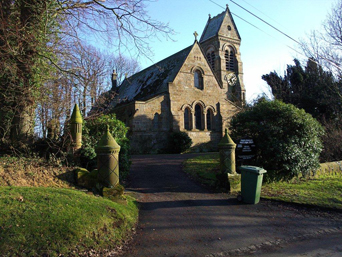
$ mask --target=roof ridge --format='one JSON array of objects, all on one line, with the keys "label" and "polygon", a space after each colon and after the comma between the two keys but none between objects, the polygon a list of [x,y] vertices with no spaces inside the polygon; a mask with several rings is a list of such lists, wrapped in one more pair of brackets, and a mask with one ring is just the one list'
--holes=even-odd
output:
[{"label": "roof ridge", "polygon": [[210,20],[218,18],[219,16],[227,12],[225,11],[227,10],[223,11],[223,12],[218,14],[215,16],[210,18]]}]

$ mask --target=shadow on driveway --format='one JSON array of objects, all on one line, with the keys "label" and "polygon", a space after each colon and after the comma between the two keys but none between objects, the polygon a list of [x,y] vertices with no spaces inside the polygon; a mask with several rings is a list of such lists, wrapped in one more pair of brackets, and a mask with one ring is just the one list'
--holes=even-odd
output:
[{"label": "shadow on driveway", "polygon": [[131,186],[127,190],[136,196],[140,206],[140,220],[135,237],[124,256],[245,256],[249,254],[266,253],[288,246],[293,242],[319,237],[327,238],[331,235],[341,233],[342,221],[342,214],[323,212],[318,209],[310,209],[264,200],[257,205],[239,204],[235,198],[228,195],[210,192],[188,178],[186,174],[182,172],[182,162],[186,159],[198,155],[152,155],[134,156],[131,171]]}]

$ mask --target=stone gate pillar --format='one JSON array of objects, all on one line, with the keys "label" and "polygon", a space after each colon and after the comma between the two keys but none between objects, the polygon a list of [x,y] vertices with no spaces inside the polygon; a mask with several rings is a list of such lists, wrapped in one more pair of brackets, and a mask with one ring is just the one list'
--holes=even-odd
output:
[{"label": "stone gate pillar", "polygon": [[220,161],[220,170],[221,174],[227,174],[228,178],[229,188],[230,193],[240,191],[240,175],[236,173],[235,151],[236,145],[233,141],[228,134],[228,130],[226,128],[225,130],[225,134],[218,145],[219,149]]},{"label": "stone gate pillar", "polygon": [[119,157],[120,147],[112,136],[109,131],[109,127],[107,127],[107,131],[100,140],[97,145],[95,149],[97,155],[98,177],[98,182],[103,186],[109,188],[113,188],[119,184]]},{"label": "stone gate pillar", "polygon": [[75,104],[70,120],[70,130],[73,142],[72,146],[74,151],[76,151],[81,148],[82,144],[82,125],[83,121],[79,108],[77,104]]},{"label": "stone gate pillar", "polygon": [[218,145],[219,149],[220,159],[220,169],[221,173],[223,173],[236,174],[235,159],[235,151],[236,145],[233,141],[228,134],[228,132],[226,128],[225,130],[225,134]]}]

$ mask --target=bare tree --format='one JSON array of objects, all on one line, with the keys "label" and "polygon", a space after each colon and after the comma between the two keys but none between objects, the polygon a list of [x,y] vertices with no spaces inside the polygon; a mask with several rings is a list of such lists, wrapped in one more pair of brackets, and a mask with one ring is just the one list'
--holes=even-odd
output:
[{"label": "bare tree", "polygon": [[109,62],[109,68],[117,74],[117,78],[116,78],[118,87],[122,83],[125,78],[130,76],[134,74],[140,70],[140,66],[137,60],[135,59],[131,59],[120,54],[117,56],[111,54],[107,56],[107,58]]},{"label": "bare tree", "polygon": [[[73,73],[69,66],[62,66],[59,58],[66,55],[72,43],[76,40],[83,40],[93,34],[97,40],[102,37],[113,48],[117,48],[118,52],[127,51],[136,56],[142,55],[149,56],[151,52],[149,45],[150,38],[162,35],[168,38],[172,31],[167,25],[151,19],[148,15],[145,4],[149,0],[56,0],[18,0],[14,1],[0,0],[0,56],[1,60],[0,69],[0,100],[1,108],[0,115],[2,119],[6,118],[6,125],[0,129],[1,139],[11,135],[11,142],[25,142],[33,131],[32,124],[38,97],[42,90],[41,86],[48,81],[56,74],[55,69],[65,72]],[[98,94],[92,91],[93,95]]]},{"label": "bare tree", "polygon": [[327,16],[327,18],[323,24],[323,31],[313,31],[309,37],[309,40],[305,42],[304,40],[302,43],[302,48],[305,54],[309,58],[314,58],[319,64],[328,69],[338,78],[340,79],[342,75],[342,8],[342,0],[339,0],[336,5],[332,7],[331,12]]},{"label": "bare tree", "polygon": [[56,73],[56,79],[52,80],[45,84],[42,88],[42,92],[37,100],[36,117],[36,132],[40,132],[39,133],[41,137],[46,138],[50,131],[50,139],[56,139],[60,136],[66,118],[66,114],[69,112],[72,105],[72,93],[73,89],[71,84],[69,84],[67,78],[60,76],[58,78]]},{"label": "bare tree", "polygon": [[73,87],[74,92],[78,99],[74,99],[79,105],[83,115],[85,117],[87,113],[96,101],[99,94],[103,92],[109,87],[109,83],[107,78],[108,72],[108,67],[106,62],[105,55],[94,47],[89,45],[81,44],[79,42],[75,42],[73,46],[72,51],[68,59],[72,73],[68,74]]},{"label": "bare tree", "polygon": [[142,55],[150,57],[152,53],[149,43],[151,38],[155,38],[161,35],[168,38],[174,32],[168,25],[155,20],[148,15],[146,3],[152,3],[148,0],[58,0],[59,6],[59,12],[63,14],[63,34],[68,37],[77,38],[83,40],[88,40],[90,35],[94,35],[98,39],[102,39],[102,42],[107,42],[109,46],[114,47],[119,52],[128,52],[132,54],[136,57]]},{"label": "bare tree", "polygon": [[[113,54],[106,54],[100,51],[91,45],[83,44],[79,41],[75,41],[69,48],[69,53],[60,57],[59,65],[70,72],[63,72],[57,69],[53,79],[50,80],[42,86],[41,94],[37,101],[38,105],[36,111],[37,115],[36,124],[36,131],[44,138],[48,137],[50,131],[50,138],[56,138],[58,133],[63,133],[62,128],[65,122],[66,117],[66,113],[69,113],[75,103],[79,105],[84,118],[86,117],[93,106],[103,100],[104,92],[111,90],[111,75],[114,69],[117,74],[117,85],[120,85],[125,75],[129,76],[137,72],[140,68],[138,62],[122,55],[116,56]],[[111,93],[105,93],[106,97],[110,95],[110,99],[106,98],[106,101],[112,100],[115,95],[115,91]],[[97,99],[102,96],[102,99]]]}]

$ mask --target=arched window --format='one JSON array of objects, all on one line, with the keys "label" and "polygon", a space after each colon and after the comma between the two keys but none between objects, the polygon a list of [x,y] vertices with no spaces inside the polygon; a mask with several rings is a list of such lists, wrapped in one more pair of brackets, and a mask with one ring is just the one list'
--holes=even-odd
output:
[{"label": "arched window", "polygon": [[195,107],[195,128],[199,130],[203,130],[204,129],[203,122],[204,118],[203,120],[203,109],[201,105],[197,104]]},{"label": "arched window", "polygon": [[208,109],[207,112],[207,130],[211,130],[215,129],[213,127],[213,116],[214,118],[213,113],[214,112],[210,109]]},{"label": "arched window", "polygon": [[197,69],[194,73],[194,86],[197,88],[202,90],[203,88],[203,80],[202,73],[198,70]]},{"label": "arched window", "polygon": [[214,70],[215,70],[215,56],[214,49],[213,51],[212,49],[208,51],[206,55],[208,63],[209,63],[210,67]]},{"label": "arched window", "polygon": [[189,107],[185,108],[184,113],[184,129],[187,130],[191,130],[191,119],[192,121],[191,116],[191,112],[189,108],[187,108]]},{"label": "arched window", "polygon": [[225,54],[226,70],[229,71],[235,71],[235,68],[236,58],[234,49],[231,47],[229,47],[229,48],[225,50]]}]

